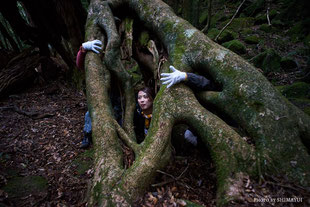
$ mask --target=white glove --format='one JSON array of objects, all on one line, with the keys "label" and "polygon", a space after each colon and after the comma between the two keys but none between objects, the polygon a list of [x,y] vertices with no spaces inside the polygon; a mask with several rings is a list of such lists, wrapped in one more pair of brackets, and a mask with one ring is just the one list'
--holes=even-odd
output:
[{"label": "white glove", "polygon": [[195,146],[197,146],[197,138],[190,130],[186,130],[184,134],[184,138],[189,142]]},{"label": "white glove", "polygon": [[99,51],[97,49],[101,50],[102,48],[102,42],[99,40],[92,40],[94,41],[89,41],[82,44],[82,47],[86,50],[91,50],[96,53],[99,54]]},{"label": "white glove", "polygon": [[186,73],[184,72],[182,72],[178,70],[171,65],[169,68],[174,72],[170,73],[161,73],[162,78],[159,80],[164,81],[166,81],[161,84],[170,84],[166,87],[168,88],[172,86],[173,85],[185,80],[186,78]]}]

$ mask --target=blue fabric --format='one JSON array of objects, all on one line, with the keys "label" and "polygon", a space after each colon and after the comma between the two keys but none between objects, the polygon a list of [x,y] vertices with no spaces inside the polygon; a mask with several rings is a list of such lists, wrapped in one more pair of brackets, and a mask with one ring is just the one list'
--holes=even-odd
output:
[{"label": "blue fabric", "polygon": [[85,118],[84,127],[83,131],[87,133],[91,133],[92,129],[91,118],[88,110],[85,115]]}]

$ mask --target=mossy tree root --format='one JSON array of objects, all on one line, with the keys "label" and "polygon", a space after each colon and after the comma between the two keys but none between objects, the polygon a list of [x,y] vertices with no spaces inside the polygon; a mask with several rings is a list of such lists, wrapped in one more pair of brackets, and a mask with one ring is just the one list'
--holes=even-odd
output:
[{"label": "mossy tree root", "polygon": [[[86,31],[86,39],[104,39],[99,27],[103,28],[107,37],[106,51],[103,64],[98,56],[89,52],[86,58],[87,99],[93,122],[93,136],[95,141],[96,153],[95,172],[89,202],[90,206],[98,206],[115,205],[128,206],[139,195],[145,190],[158,170],[167,164],[171,154],[170,143],[170,136],[172,127],[181,121],[189,124],[204,142],[208,148],[216,165],[218,184],[218,205],[225,205],[230,200],[238,196],[238,190],[243,176],[255,176],[259,173],[263,173],[288,175],[293,181],[299,181],[304,184],[309,184],[310,160],[304,143],[309,143],[310,123],[310,118],[291,104],[273,88],[271,84],[252,66],[240,57],[210,40],[202,33],[193,27],[187,22],[176,16],[166,4],[159,0],[118,0],[110,1],[109,5],[104,1],[92,0],[90,5]],[[168,89],[162,86],[155,99],[152,122],[147,137],[139,146],[132,137],[132,119],[134,98],[131,83],[131,78],[124,68],[120,59],[120,40],[118,36],[110,6],[114,9],[124,3],[131,8],[151,31],[155,33],[167,50],[170,64],[183,71],[194,71],[198,69],[211,76],[223,89],[218,92],[204,92],[194,95],[190,89],[181,84]],[[116,75],[126,95],[126,111],[125,124],[122,129],[115,121],[109,96],[110,80],[110,75]],[[201,106],[195,97],[208,104],[212,104],[218,112],[223,112],[242,127],[255,142],[255,146],[248,145],[238,134],[222,120]],[[132,166],[127,169],[123,166],[123,158],[119,137],[135,152],[135,161]],[[167,70],[168,63],[163,67]]]},{"label": "mossy tree root", "polygon": [[291,179],[306,185],[310,183],[310,157],[307,151],[307,146],[303,143],[309,143],[310,118],[284,98],[257,69],[242,58],[234,53],[212,41],[202,33],[185,21],[174,14],[169,6],[159,0],[150,1],[126,0],[129,6],[136,12],[139,17],[160,39],[167,49],[171,61],[175,66],[181,70],[186,71],[200,70],[210,75],[218,84],[222,85],[223,89],[217,96],[218,98],[213,97],[214,103],[218,110],[227,114],[243,128],[255,141],[255,148],[260,158],[262,173],[279,174],[286,175]]}]

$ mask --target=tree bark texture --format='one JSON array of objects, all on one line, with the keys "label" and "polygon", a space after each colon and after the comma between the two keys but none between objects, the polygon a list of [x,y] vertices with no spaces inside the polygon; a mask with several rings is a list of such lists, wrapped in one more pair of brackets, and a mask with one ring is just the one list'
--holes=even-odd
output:
[{"label": "tree bark texture", "polygon": [[[239,196],[234,187],[236,182],[244,176],[250,175],[256,177],[268,174],[279,174],[288,176],[291,180],[306,185],[310,182],[310,158],[308,153],[310,140],[310,118],[284,98],[258,70],[239,56],[212,41],[201,32],[184,20],[175,15],[170,7],[159,0],[114,0],[108,1],[92,0],[89,7],[86,29],[86,40],[101,39],[105,44],[104,58],[91,52],[87,53],[86,60],[86,73],[87,99],[93,122],[93,136],[96,150],[95,171],[89,199],[89,206],[129,206],[148,187],[155,175],[157,170],[165,166],[169,160],[171,155],[170,140],[172,127],[180,122],[188,124],[204,142],[210,152],[212,159],[216,166],[218,206],[222,206]],[[150,129],[144,141],[138,145],[133,129],[134,93],[131,78],[120,57],[121,38],[117,30],[112,11],[122,8],[127,7],[136,14],[140,22],[154,35],[160,40],[168,54],[168,61],[163,64],[161,68],[162,72],[167,72],[170,64],[183,71],[188,72],[198,71],[212,79],[221,86],[219,91],[194,92],[183,84],[179,84],[168,89],[162,85],[154,101],[153,116]],[[109,98],[111,87],[111,79],[113,75],[120,83],[125,99],[124,110],[125,114],[123,128],[118,124],[113,116],[112,104]],[[222,114],[237,123],[256,144],[250,145],[230,126],[225,122]],[[123,165],[122,143],[133,149],[135,160],[130,167]],[[208,106],[216,109],[216,113],[212,113],[208,110]]]}]

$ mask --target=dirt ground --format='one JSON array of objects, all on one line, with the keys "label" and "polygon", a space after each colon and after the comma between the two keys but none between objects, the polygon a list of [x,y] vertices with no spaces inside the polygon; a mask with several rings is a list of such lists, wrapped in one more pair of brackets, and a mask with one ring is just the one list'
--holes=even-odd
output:
[{"label": "dirt ground", "polygon": [[[22,92],[0,100],[0,206],[88,206],[85,199],[87,192],[87,187],[93,172],[92,165],[93,147],[87,150],[80,149],[84,115],[87,110],[86,99],[83,93],[69,86],[61,81],[53,81],[44,86],[35,86]],[[175,152],[170,164],[164,169],[159,171],[156,179],[144,195],[135,202],[133,206],[194,206],[194,203],[204,206],[212,207],[216,205],[216,181],[215,168],[205,148],[188,147],[186,152]],[[256,180],[246,177],[240,181],[241,196],[238,202],[232,202],[230,206],[309,206],[310,190],[306,188],[287,183],[284,178],[266,178],[260,183]],[[301,198],[303,202],[256,202],[263,198]]]}]

